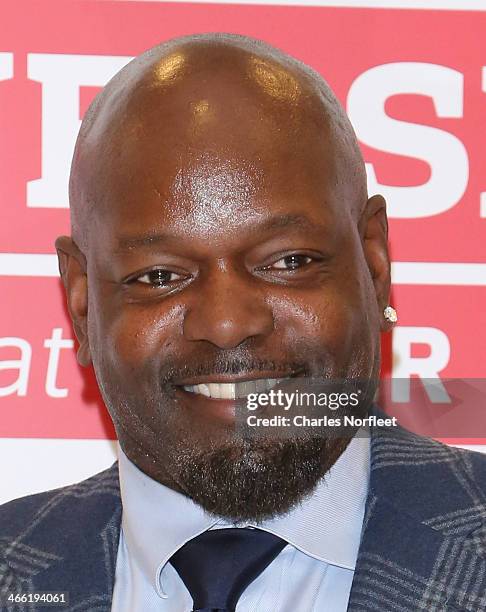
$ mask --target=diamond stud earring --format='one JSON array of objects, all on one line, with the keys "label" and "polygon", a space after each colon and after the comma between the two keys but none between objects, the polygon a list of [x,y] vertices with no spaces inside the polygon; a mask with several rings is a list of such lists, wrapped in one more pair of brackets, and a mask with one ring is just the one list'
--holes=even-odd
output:
[{"label": "diamond stud earring", "polygon": [[396,323],[398,319],[397,313],[395,309],[391,306],[389,305],[384,309],[383,314],[386,320],[392,323]]}]

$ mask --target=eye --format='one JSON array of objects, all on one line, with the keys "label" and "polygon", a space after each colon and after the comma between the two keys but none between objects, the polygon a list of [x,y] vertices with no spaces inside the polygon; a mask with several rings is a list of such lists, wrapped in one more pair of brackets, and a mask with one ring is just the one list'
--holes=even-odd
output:
[{"label": "eye", "polygon": [[144,284],[160,287],[165,286],[172,282],[174,282],[183,278],[183,276],[174,272],[164,269],[158,268],[156,269],[150,270],[139,276],[132,278],[130,282],[138,282]]},{"label": "eye", "polygon": [[308,255],[300,254],[290,254],[280,259],[270,266],[267,267],[267,269],[274,268],[272,269],[287,270],[295,270],[308,264],[314,259]]}]

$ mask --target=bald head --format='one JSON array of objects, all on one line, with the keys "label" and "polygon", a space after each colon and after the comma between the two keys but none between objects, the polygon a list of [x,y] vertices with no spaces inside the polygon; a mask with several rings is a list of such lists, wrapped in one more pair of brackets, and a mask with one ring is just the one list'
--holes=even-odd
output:
[{"label": "bald head", "polygon": [[[334,94],[320,75],[306,65],[261,41],[231,34],[205,34],[178,38],[152,48],[133,60],[118,73],[95,99],[85,115],[76,145],[70,177],[70,197],[72,232],[74,240],[86,255],[90,227],[94,219],[103,219],[119,198],[112,185],[124,196],[127,188],[147,172],[164,174],[165,185],[151,179],[154,193],[167,202],[179,184],[195,198],[220,198],[223,207],[228,195],[219,183],[238,173],[238,180],[232,182],[235,191],[255,190],[255,186],[245,182],[245,165],[250,173],[259,173],[262,184],[272,178],[258,169],[263,163],[267,169],[289,162],[288,172],[302,172],[291,160],[308,156],[311,148],[314,154],[310,172],[319,173],[323,166],[332,166],[333,180],[342,192],[342,206],[356,220],[367,199],[364,165],[352,126]],[[200,160],[200,181],[195,181],[183,170],[186,165],[196,166]],[[137,204],[134,200],[132,213],[136,216]],[[208,175],[210,166],[214,171],[212,177]]]}]

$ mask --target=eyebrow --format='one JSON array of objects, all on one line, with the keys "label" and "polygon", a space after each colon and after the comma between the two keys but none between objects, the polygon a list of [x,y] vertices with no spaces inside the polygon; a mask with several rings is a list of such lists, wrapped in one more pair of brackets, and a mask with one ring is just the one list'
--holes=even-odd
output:
[{"label": "eyebrow", "polygon": [[[300,214],[287,214],[283,215],[275,215],[261,223],[254,226],[253,228],[264,233],[291,227],[308,231],[315,231],[319,226],[304,215]],[[148,233],[140,236],[122,236],[118,238],[116,252],[122,252],[154,245],[160,243],[178,240],[180,238],[172,234],[164,233]]]},{"label": "eyebrow", "polygon": [[154,234],[153,232],[138,236],[123,236],[118,239],[117,246],[115,252],[122,252],[131,250],[138,247],[138,248],[150,246],[159,243],[174,240],[175,236],[168,234],[160,233]]}]

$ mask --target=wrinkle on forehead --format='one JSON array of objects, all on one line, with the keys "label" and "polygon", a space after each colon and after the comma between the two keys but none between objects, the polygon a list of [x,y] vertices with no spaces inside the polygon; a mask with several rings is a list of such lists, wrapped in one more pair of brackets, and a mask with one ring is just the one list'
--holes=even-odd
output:
[{"label": "wrinkle on forehead", "polygon": [[[254,187],[259,162],[287,164],[287,159],[306,149],[311,138],[325,138],[332,153],[336,184],[351,194],[344,200],[352,207],[355,218],[366,201],[366,183],[363,160],[351,125],[335,96],[322,78],[309,67],[263,42],[235,35],[214,34],[179,38],[158,46],[137,57],[115,76],[93,102],[84,118],[75,149],[70,180],[71,221],[73,237],[80,247],[86,246],[86,231],[93,209],[101,206],[106,197],[106,185],[100,175],[120,172],[121,184],[144,172],[144,164],[160,158],[172,165],[195,149],[200,149],[200,167],[191,163],[191,173],[186,173],[184,163],[174,170],[174,193],[189,192],[199,204],[199,211],[214,209],[221,203],[221,214],[231,214],[223,186],[230,183],[235,191],[234,205],[248,200]],[[207,164],[210,150],[218,150],[219,164]],[[254,157],[247,177],[240,159]],[[237,168],[232,161],[237,150],[242,150]],[[277,150],[278,160],[271,159]]]}]

